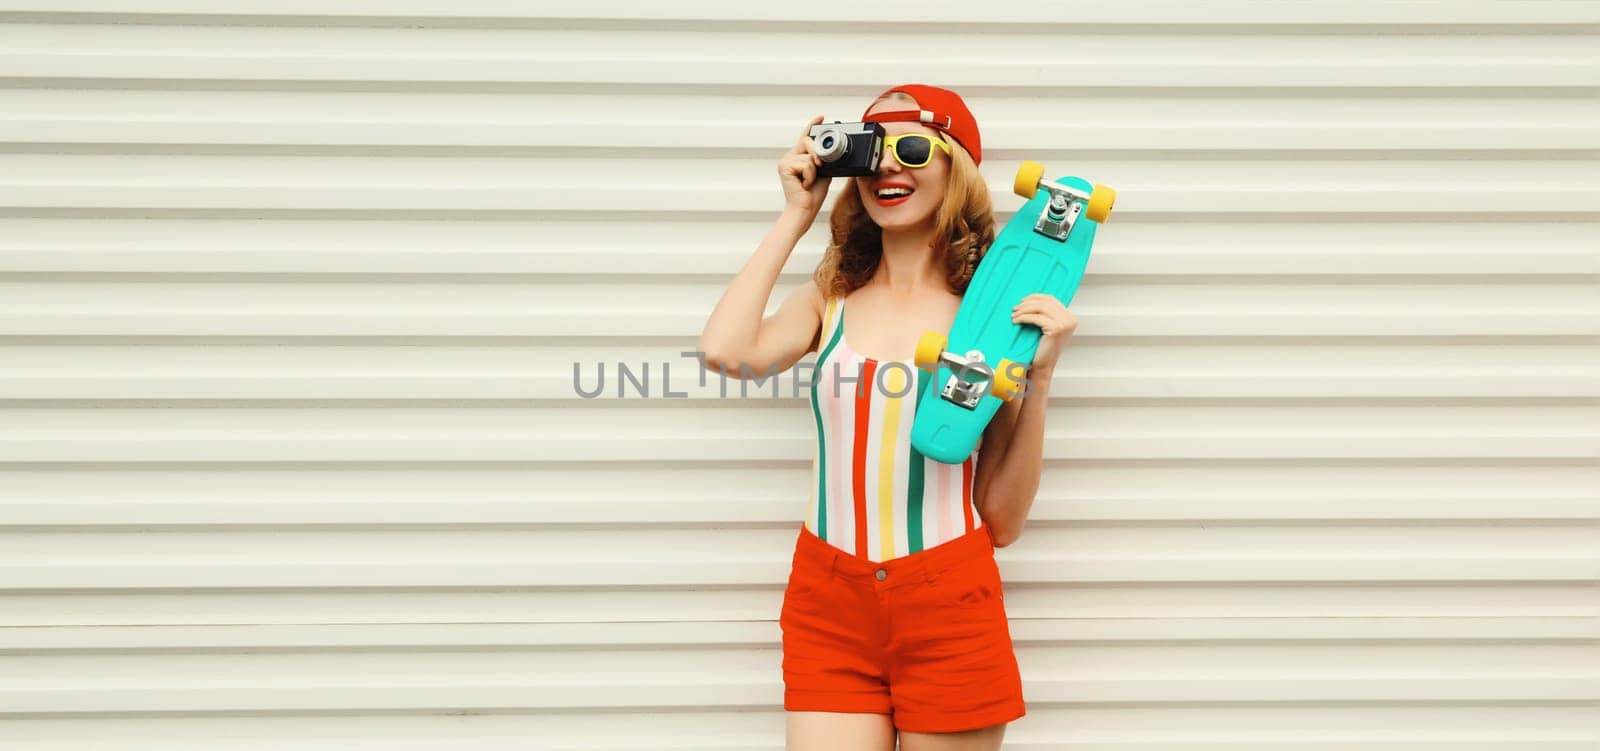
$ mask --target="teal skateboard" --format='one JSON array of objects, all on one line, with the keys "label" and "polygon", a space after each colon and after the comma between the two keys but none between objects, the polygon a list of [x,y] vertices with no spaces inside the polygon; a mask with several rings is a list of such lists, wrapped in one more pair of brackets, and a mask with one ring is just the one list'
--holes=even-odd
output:
[{"label": "teal skateboard", "polygon": [[1028,200],[996,237],[971,279],[948,335],[932,330],[923,333],[914,356],[917,368],[935,372],[919,398],[911,433],[912,446],[923,455],[945,463],[961,463],[969,457],[1001,403],[1021,394],[1026,369],[1031,365],[1042,332],[1037,325],[1013,323],[1010,310],[1029,294],[1046,293],[1069,305],[1081,281],[1098,227],[1109,217],[1116,195],[1113,189],[1072,176],[1043,181],[1043,165],[1025,160],[1015,176],[1014,191]]}]

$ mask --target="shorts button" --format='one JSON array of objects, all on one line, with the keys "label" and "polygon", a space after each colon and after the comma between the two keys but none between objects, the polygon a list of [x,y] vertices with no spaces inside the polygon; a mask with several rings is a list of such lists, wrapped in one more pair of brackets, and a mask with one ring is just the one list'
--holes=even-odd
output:
[{"label": "shorts button", "polygon": [[881,581],[885,580],[887,576],[887,572],[883,569],[878,569],[875,574],[877,580]]}]

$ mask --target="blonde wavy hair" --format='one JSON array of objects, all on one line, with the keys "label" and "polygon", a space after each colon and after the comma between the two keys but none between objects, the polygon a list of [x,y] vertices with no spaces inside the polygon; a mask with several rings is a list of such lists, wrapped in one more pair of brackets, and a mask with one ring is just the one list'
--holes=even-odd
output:
[{"label": "blonde wavy hair", "polygon": [[[995,223],[989,191],[969,153],[957,141],[938,131],[937,136],[950,146],[951,165],[945,196],[935,215],[935,228],[931,249],[945,264],[947,287],[953,294],[963,295],[982,257],[995,238]],[[882,231],[866,211],[855,181],[861,179],[852,177],[850,186],[836,198],[830,216],[831,241],[812,276],[825,298],[842,297],[867,284],[882,258]],[[914,98],[902,92],[892,92],[876,100],[901,99],[916,103]]]}]

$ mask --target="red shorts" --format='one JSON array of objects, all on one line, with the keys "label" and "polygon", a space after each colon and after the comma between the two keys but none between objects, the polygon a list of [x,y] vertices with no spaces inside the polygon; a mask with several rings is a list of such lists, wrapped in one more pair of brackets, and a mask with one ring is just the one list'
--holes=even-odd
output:
[{"label": "red shorts", "polygon": [[1020,675],[1013,649],[991,534],[987,525],[932,548],[878,563],[856,557],[821,540],[802,524],[780,615],[785,710],[796,711],[866,712],[891,715],[898,730],[931,733],[971,730],[1014,720],[1026,714]]}]

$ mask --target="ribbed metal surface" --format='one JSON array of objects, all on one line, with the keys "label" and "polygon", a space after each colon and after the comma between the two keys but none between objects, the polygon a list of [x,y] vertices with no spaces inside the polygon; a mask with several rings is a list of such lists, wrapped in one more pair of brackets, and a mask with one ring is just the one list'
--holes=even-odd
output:
[{"label": "ribbed metal surface", "polygon": [[[746,395],[700,379],[685,351],[782,204],[773,163],[813,114],[849,120],[886,84],[919,80],[962,90],[984,127],[986,175],[1002,221],[1022,202],[1008,188],[1022,158],[1117,187],[1119,203],[1072,308],[1082,323],[1056,375],[1040,492],[1023,539],[999,553],[1029,706],[1006,748],[1081,751],[1591,751],[1600,740],[1600,100],[1600,2],[1136,2],[959,6],[891,1],[833,8],[752,3],[602,3],[117,0],[0,3],[0,748],[66,751],[781,749],[783,742],[777,613],[810,469],[811,424],[790,374]],[[818,226],[792,256],[772,306],[814,268],[827,234]],[[617,367],[649,364],[651,399],[617,395]],[[574,391],[573,366],[607,369],[606,392],[587,400]]]}]

